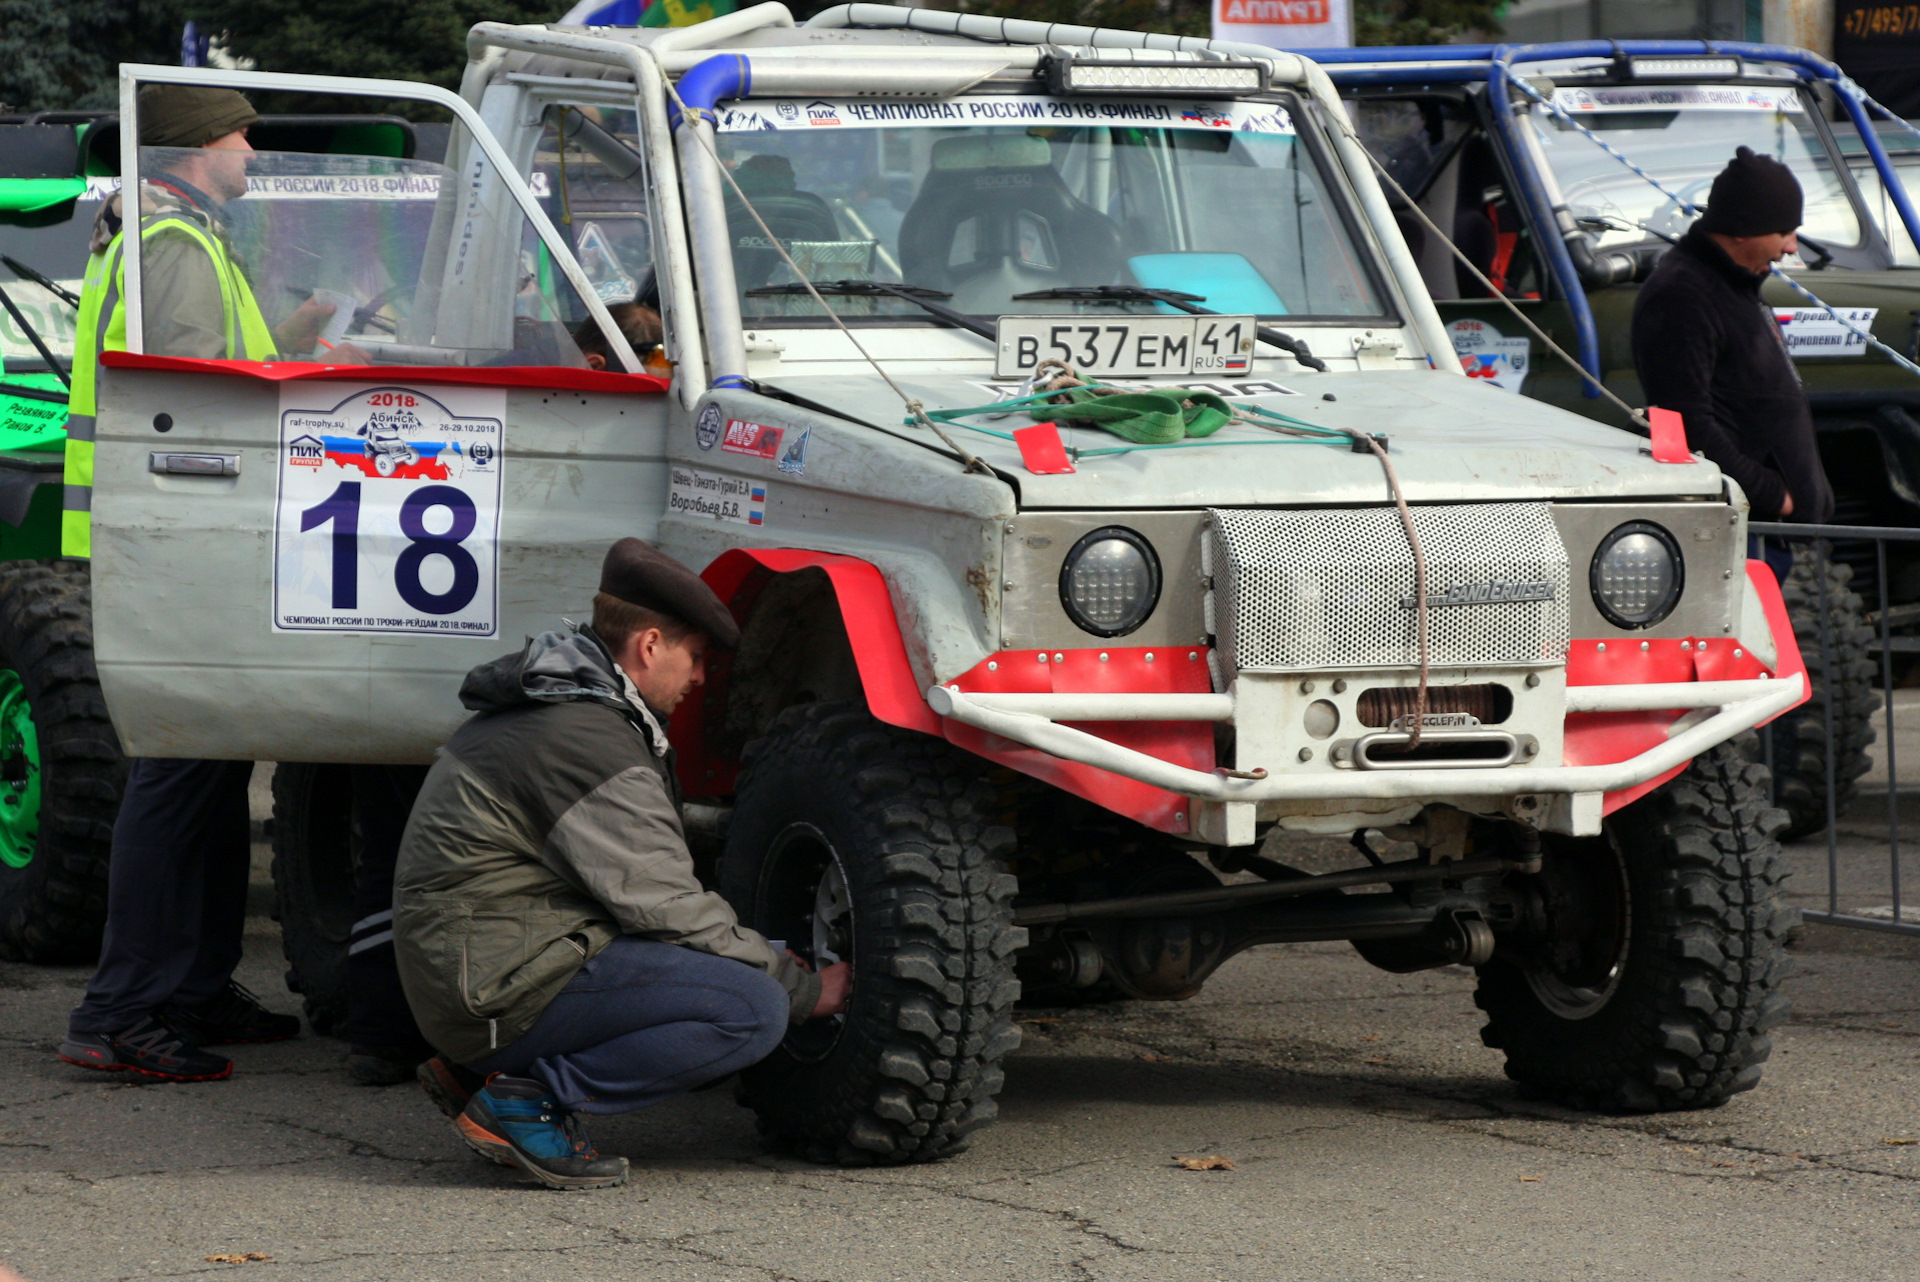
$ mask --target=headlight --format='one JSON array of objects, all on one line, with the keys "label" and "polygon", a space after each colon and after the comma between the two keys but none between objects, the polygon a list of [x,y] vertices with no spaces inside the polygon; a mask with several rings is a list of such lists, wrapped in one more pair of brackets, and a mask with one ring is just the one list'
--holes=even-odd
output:
[{"label": "headlight", "polygon": [[1601,541],[1592,561],[1590,580],[1593,598],[1603,616],[1618,627],[1632,629],[1650,627],[1670,615],[1684,589],[1684,561],[1676,538],[1662,526],[1637,520],[1617,527]]},{"label": "headlight", "polygon": [[1077,626],[1099,637],[1121,636],[1138,628],[1153,613],[1160,589],[1160,566],[1151,546],[1140,534],[1122,527],[1105,527],[1087,534],[1071,548],[1062,566],[1059,583],[1062,605]]}]

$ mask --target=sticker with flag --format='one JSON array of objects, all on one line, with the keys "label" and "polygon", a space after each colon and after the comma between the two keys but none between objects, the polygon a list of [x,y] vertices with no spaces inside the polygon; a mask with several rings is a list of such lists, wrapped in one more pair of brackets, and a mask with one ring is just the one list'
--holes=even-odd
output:
[{"label": "sticker with flag", "polygon": [[735,12],[735,0],[610,0],[579,0],[560,21],[561,25],[631,27],[680,27],[692,25]]}]

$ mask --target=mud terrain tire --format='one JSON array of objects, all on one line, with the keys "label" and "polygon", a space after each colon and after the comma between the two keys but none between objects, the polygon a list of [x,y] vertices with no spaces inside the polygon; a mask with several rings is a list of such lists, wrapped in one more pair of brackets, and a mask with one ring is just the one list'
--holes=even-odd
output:
[{"label": "mud terrain tire", "polygon": [[1779,899],[1786,869],[1774,836],[1786,817],[1768,802],[1768,773],[1727,743],[1698,758],[1681,776],[1609,818],[1603,838],[1550,840],[1546,859],[1588,860],[1586,876],[1601,868],[1624,893],[1625,914],[1614,913],[1625,946],[1605,954],[1614,961],[1606,980],[1574,988],[1538,959],[1527,961],[1503,951],[1481,970],[1476,1002],[1488,1015],[1482,1041],[1506,1052],[1506,1075],[1539,1093],[1575,1107],[1609,1111],[1663,1111],[1714,1107],[1757,1084],[1772,1046],[1766,1033],[1784,1019],[1788,1002],[1777,990],[1788,969],[1783,942],[1799,915]]},{"label": "mud terrain tire", "polygon": [[983,763],[930,736],[885,726],[853,703],[818,703],[787,709],[748,750],[720,866],[721,889],[746,923],[804,954],[815,945],[816,890],[839,869],[847,907],[835,948],[852,954],[854,981],[846,1016],[793,1028],[779,1050],[744,1074],[741,1096],[773,1141],[813,1161],[858,1165],[925,1161],[957,1154],[971,1133],[996,1117],[1002,1058],[1020,1042],[1011,1014],[1019,992],[1012,957],[1027,935],[1010,920],[1017,880],[1004,870],[1014,835],[999,825]]},{"label": "mud terrain tire", "polygon": [[1861,597],[1851,589],[1852,568],[1827,556],[1825,563],[1829,648],[1824,658],[1819,635],[1821,555],[1811,543],[1795,544],[1793,569],[1781,589],[1810,680],[1811,699],[1778,719],[1771,727],[1775,801],[1789,816],[1781,840],[1790,841],[1823,831],[1827,825],[1826,708],[1832,703],[1834,732],[1835,817],[1844,815],[1857,794],[1857,780],[1871,768],[1867,748],[1876,740],[1871,718],[1881,702],[1871,650],[1872,630],[1864,619]]},{"label": "mud terrain tire", "polygon": [[332,1035],[346,1018],[348,991],[348,948],[355,915],[354,882],[357,843],[352,814],[351,766],[280,763],[273,776],[272,872],[290,990],[302,994],[305,1017],[315,1034]]},{"label": "mud terrain tire", "polygon": [[0,761],[0,801],[25,790],[27,772],[39,772],[39,822],[11,838],[14,860],[0,860],[0,959],[28,962],[89,962],[97,956],[105,919],[112,833],[128,771],[101,692],[94,661],[89,568],[85,562],[62,560],[0,562],[0,667],[18,675],[7,679],[9,702],[23,695],[36,744],[34,753],[23,752],[10,731],[5,759]]}]

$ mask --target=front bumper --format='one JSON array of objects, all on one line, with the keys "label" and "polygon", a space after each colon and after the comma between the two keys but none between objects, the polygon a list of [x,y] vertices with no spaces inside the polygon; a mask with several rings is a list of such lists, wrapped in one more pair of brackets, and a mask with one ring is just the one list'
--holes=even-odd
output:
[{"label": "front bumper", "polygon": [[1065,722],[1235,722],[1234,694],[965,693],[956,686],[934,686],[927,691],[928,704],[940,715],[1044,753],[1190,797],[1211,820],[1194,826],[1205,837],[1233,845],[1252,841],[1253,807],[1262,802],[1406,801],[1419,799],[1541,797],[1569,799],[1551,808],[1548,826],[1580,835],[1598,831],[1602,796],[1639,786],[1679,768],[1701,753],[1794,707],[1805,696],[1805,676],[1795,672],[1775,678],[1570,687],[1565,691],[1566,714],[1712,710],[1702,719],[1681,718],[1666,741],[1615,763],[1575,766],[1512,765],[1495,768],[1416,769],[1386,768],[1271,774],[1263,778],[1236,777],[1223,770],[1203,771],[1181,766],[1060,723]]}]

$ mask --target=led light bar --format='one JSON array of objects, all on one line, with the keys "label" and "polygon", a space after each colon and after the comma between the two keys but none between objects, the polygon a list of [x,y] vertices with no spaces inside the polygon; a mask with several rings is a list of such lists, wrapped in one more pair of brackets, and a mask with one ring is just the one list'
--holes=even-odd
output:
[{"label": "led light bar", "polygon": [[1719,79],[1736,78],[1742,74],[1743,66],[1741,59],[1733,56],[1667,58],[1653,57],[1628,57],[1627,62],[1630,75],[1637,80],[1676,79]]},{"label": "led light bar", "polygon": [[1061,57],[1051,60],[1047,75],[1050,90],[1059,94],[1117,94],[1189,97],[1234,97],[1261,93],[1267,89],[1268,68],[1257,62],[1110,62]]}]

